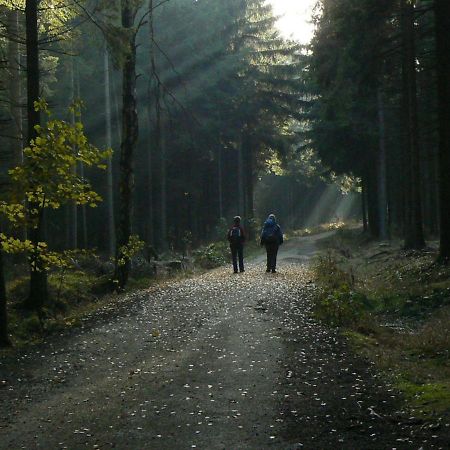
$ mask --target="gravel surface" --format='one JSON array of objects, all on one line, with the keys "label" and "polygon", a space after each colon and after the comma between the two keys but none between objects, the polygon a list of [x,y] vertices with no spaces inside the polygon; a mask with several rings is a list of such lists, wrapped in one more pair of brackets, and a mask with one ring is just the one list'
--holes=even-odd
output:
[{"label": "gravel surface", "polygon": [[117,317],[111,315],[84,325],[81,329],[50,339],[43,345],[0,361],[0,449],[69,449],[98,448],[137,449],[331,449],[408,449],[449,448],[449,427],[445,423],[427,424],[399,413],[401,403],[395,392],[384,383],[370,364],[352,355],[338,334],[317,324],[311,316],[311,299],[315,289],[308,271],[309,258],[315,253],[315,237],[292,240],[280,253],[279,274],[266,274],[263,258],[257,258],[247,265],[245,274],[233,274],[230,267],[133,295]]}]

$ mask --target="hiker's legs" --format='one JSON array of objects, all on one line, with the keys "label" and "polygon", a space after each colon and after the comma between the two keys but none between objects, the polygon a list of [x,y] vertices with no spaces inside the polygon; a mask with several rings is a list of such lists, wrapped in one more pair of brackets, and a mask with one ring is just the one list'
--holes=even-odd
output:
[{"label": "hiker's legs", "polygon": [[234,272],[237,272],[238,270],[237,255],[238,257],[238,250],[236,246],[231,245],[230,247],[231,251],[233,267]]},{"label": "hiker's legs", "polygon": [[267,270],[271,270],[272,271],[276,269],[276,260],[277,256],[278,246],[277,244],[268,244],[267,246],[266,244],[267,258]]},{"label": "hiker's legs", "polygon": [[243,246],[241,243],[237,249],[239,260],[239,269],[242,273],[244,270],[243,251]]},{"label": "hiker's legs", "polygon": [[277,255],[279,246],[278,245],[274,245],[272,259],[272,271],[275,271],[276,269],[277,259]]}]

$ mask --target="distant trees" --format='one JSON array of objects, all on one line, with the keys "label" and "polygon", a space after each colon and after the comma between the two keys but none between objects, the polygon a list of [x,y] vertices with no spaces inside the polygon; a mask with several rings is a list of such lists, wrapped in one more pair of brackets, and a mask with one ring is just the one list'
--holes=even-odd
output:
[{"label": "distant trees", "polygon": [[[441,217],[441,252],[445,253],[446,216],[447,212],[446,161],[445,141],[446,107],[444,103],[448,65],[443,56],[446,52],[443,21],[444,13],[434,20],[431,10],[442,8],[439,1],[373,0],[337,2],[323,0],[317,20],[317,30],[312,44],[310,85],[316,94],[308,116],[312,121],[312,144],[325,164],[337,173],[352,173],[361,178],[364,204],[367,209],[368,225],[372,235],[386,237],[391,231],[403,234],[406,249],[419,249],[424,247],[424,233],[436,233],[437,216]],[[437,161],[438,135],[434,126],[438,113],[441,118],[441,160]],[[441,187],[440,213],[438,214],[438,182]],[[436,30],[437,52],[434,47],[433,29]],[[435,82],[436,77],[440,80],[438,93]],[[438,178],[438,166],[441,174]]]},{"label": "distant trees", "polygon": [[435,27],[435,32],[437,59],[438,101],[439,127],[439,175],[440,185],[439,196],[440,206],[439,210],[440,224],[440,259],[447,264],[450,260],[450,148],[450,62],[449,58],[450,50],[450,37],[449,33],[450,25],[450,5],[448,1],[442,0],[435,0],[434,8],[436,24]]},{"label": "distant trees", "polygon": [[[208,0],[197,2],[175,0],[155,10],[150,54],[154,57],[154,66],[151,72],[152,137],[151,156],[153,206],[141,211],[153,210],[155,244],[159,247],[168,239],[178,246],[182,244],[186,231],[197,240],[211,234],[221,215],[240,214],[249,219],[254,215],[254,188],[258,173],[271,153],[283,152],[292,137],[284,130],[299,113],[302,83],[298,76],[300,47],[279,38],[274,27],[275,19],[269,6],[261,1],[237,1],[219,2]],[[148,204],[145,198],[137,200],[143,204]],[[170,186],[166,194],[164,185]],[[212,23],[221,23],[217,28]]]}]

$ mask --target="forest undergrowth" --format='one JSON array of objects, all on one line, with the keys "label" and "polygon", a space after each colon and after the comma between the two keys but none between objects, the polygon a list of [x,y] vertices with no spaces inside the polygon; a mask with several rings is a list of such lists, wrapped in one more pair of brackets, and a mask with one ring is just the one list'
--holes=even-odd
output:
[{"label": "forest undergrowth", "polygon": [[437,255],[437,243],[432,243],[423,251],[405,251],[400,240],[393,239],[385,242],[371,240],[358,229],[340,229],[335,235],[320,242],[321,252],[314,264],[315,281],[320,290],[315,303],[315,315],[329,325],[341,328],[354,350],[375,363],[395,387],[402,392],[405,399],[405,407],[413,416],[433,421],[432,426],[440,426],[442,416],[450,416],[450,268],[435,263]]},{"label": "forest undergrowth", "polygon": [[[133,258],[130,278],[125,292],[117,294],[113,289],[111,280],[114,266],[110,260],[98,256],[91,252],[85,254],[81,253],[73,260],[73,266],[49,271],[48,279],[49,297],[39,318],[35,311],[24,308],[24,302],[28,295],[28,267],[24,260],[12,256],[8,262],[7,279],[7,288],[10,338],[15,348],[40,343],[47,336],[68,329],[81,326],[85,321],[92,320],[96,314],[113,313],[135,292],[170,281],[186,278],[221,266],[229,262],[229,245],[223,241],[217,241],[201,246],[185,255],[171,250],[157,257],[158,259],[150,258],[142,252]],[[257,243],[252,241],[247,244],[245,254],[246,258],[256,254],[260,251]],[[0,352],[11,351],[6,349]]]}]

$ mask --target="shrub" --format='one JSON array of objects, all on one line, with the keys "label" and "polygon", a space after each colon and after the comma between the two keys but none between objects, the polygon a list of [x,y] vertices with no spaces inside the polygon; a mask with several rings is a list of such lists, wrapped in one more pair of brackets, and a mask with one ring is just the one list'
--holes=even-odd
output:
[{"label": "shrub", "polygon": [[219,242],[217,243],[213,243],[205,247],[200,248],[194,252],[194,260],[195,264],[205,269],[209,269],[218,267],[226,263],[229,257],[229,249],[227,243],[223,242]]},{"label": "shrub", "polygon": [[366,296],[353,290],[354,281],[352,273],[348,273],[338,267],[338,263],[331,253],[323,257],[319,257],[313,267],[315,278],[322,290],[315,298],[314,312],[319,319],[332,326],[336,326],[357,327],[362,320],[367,317],[370,306],[369,302]]},{"label": "shrub", "polygon": [[332,326],[337,326],[356,327],[368,314],[367,310],[368,302],[367,298],[362,294],[356,292],[350,289],[349,285],[343,283],[339,288],[332,291],[324,292],[316,297],[314,308],[315,314],[319,319]]},{"label": "shrub", "polygon": [[318,258],[313,266],[313,270],[315,278],[322,287],[326,290],[332,290],[340,288],[343,285],[353,286],[354,282],[352,274],[344,271],[338,267],[338,263],[331,253],[329,253],[325,256],[320,256]]}]

